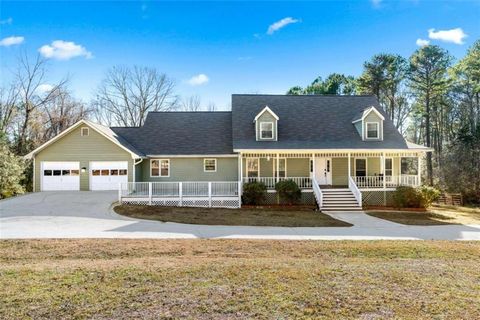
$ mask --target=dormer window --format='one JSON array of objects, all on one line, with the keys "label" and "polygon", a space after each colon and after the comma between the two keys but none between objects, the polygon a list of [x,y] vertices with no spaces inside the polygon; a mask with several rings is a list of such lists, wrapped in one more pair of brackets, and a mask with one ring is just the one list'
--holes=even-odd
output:
[{"label": "dormer window", "polygon": [[379,123],[377,122],[367,122],[366,124],[367,130],[367,134],[366,138],[369,139],[379,139]]},{"label": "dormer window", "polygon": [[273,129],[273,122],[260,122],[260,138],[263,139],[273,139],[274,136],[272,135],[274,134]]},{"label": "dormer window", "polygon": [[279,117],[266,105],[256,116],[254,120],[256,135],[256,141],[277,141],[278,135],[278,123]]}]

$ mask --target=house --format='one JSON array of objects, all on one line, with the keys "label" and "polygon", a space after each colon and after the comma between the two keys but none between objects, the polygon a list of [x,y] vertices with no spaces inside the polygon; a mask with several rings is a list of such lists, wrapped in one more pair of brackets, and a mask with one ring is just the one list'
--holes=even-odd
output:
[{"label": "house", "polygon": [[240,206],[241,184],[253,181],[263,181],[269,190],[266,202],[276,202],[275,182],[291,178],[299,185],[305,202],[317,202],[322,209],[360,209],[362,204],[387,204],[394,189],[400,185],[417,186],[421,184],[421,159],[430,149],[406,141],[395,127],[374,96],[267,95],[247,94],[233,94],[231,112],[150,112],[142,127],[108,127],[82,120],[27,155],[34,163],[34,191],[61,190],[118,190],[121,184],[120,196],[125,201],[169,205]]}]

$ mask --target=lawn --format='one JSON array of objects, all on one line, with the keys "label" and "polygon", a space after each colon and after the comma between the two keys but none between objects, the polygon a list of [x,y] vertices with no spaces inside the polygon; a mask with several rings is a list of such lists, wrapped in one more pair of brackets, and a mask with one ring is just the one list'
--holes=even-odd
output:
[{"label": "lawn", "polygon": [[375,217],[385,219],[394,222],[407,225],[436,225],[459,224],[480,224],[480,208],[474,208],[455,206],[435,206],[430,208],[427,212],[397,211],[369,211],[365,213]]},{"label": "lawn", "polygon": [[159,240],[46,240],[0,241],[0,319],[45,319],[74,318],[119,319],[139,318],[146,319],[173,318],[204,319],[286,319],[290,318],[379,319],[480,319],[480,303],[480,242],[388,241],[331,241]]},{"label": "lawn", "polygon": [[154,220],[165,222],[173,222],[191,224],[216,225],[243,226],[270,226],[293,227],[348,227],[352,225],[349,223],[335,219],[325,214],[315,211],[313,207],[273,207],[232,209],[212,208],[163,207],[157,206],[121,205],[114,208],[116,213],[134,218]]}]

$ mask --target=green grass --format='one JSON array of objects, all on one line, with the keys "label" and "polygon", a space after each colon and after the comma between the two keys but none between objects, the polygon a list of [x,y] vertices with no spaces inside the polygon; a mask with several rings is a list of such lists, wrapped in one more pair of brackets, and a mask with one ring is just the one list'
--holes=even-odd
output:
[{"label": "green grass", "polygon": [[0,319],[48,319],[71,318],[121,319],[138,318],[148,319],[171,318],[204,319],[303,319],[320,318],[333,319],[480,319],[480,268],[480,242],[412,241],[379,241],[339,242],[315,241],[166,240],[46,240],[0,241]]},{"label": "green grass", "polygon": [[232,209],[212,208],[163,207],[157,206],[121,205],[114,208],[116,213],[134,218],[154,220],[165,222],[171,222],[191,224],[216,225],[241,226],[270,226],[293,227],[348,227],[352,225],[349,223],[335,219],[325,214],[315,211],[313,207],[273,207]]},{"label": "green grass", "polygon": [[379,218],[406,225],[437,225],[460,224],[480,224],[480,208],[472,208],[456,206],[435,206],[430,208],[427,212],[401,211],[367,211],[366,213],[372,216]]}]

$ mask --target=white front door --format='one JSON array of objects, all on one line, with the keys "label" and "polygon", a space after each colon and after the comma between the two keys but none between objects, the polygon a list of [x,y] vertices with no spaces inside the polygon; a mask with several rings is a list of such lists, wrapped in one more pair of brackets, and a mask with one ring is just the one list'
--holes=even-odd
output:
[{"label": "white front door", "polygon": [[315,161],[315,175],[317,182],[321,185],[331,185],[332,183],[332,173],[331,162],[331,158],[316,158]]},{"label": "white front door", "polygon": [[47,162],[41,162],[41,190],[44,191],[72,190],[80,190],[79,167],[79,162],[59,162],[49,161]]},{"label": "white front door", "polygon": [[94,161],[90,163],[90,190],[118,190],[120,183],[128,183],[128,161]]}]

